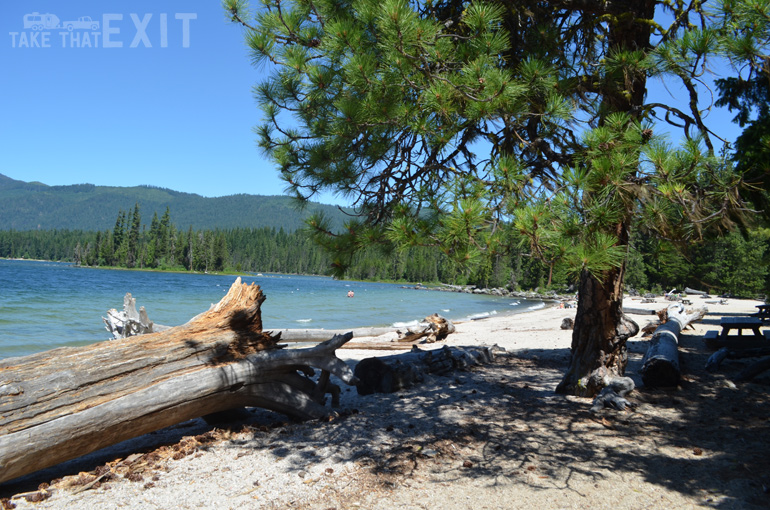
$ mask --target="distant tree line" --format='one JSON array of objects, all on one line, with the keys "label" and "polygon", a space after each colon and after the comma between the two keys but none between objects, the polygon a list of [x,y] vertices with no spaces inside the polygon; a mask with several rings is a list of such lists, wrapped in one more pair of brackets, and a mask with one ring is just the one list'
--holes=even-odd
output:
[{"label": "distant tree line", "polygon": [[[119,211],[113,229],[97,232],[77,230],[24,231],[0,230],[0,257],[74,262],[84,266],[138,268],[206,272],[244,271],[307,274],[331,274],[331,267],[341,263],[322,250],[302,229],[291,232],[268,227],[203,230],[179,229],[172,222],[169,208],[160,218],[154,213],[148,229],[142,221],[138,203],[129,211]],[[756,296],[766,292],[770,286],[767,264],[770,229],[757,229],[744,233],[736,232],[701,244],[684,247],[639,234],[631,241],[626,280],[626,288],[657,292],[688,286],[718,294],[726,293],[742,296]],[[512,233],[506,251],[486,259],[471,270],[458,267],[440,250],[416,246],[400,251],[370,247],[355,254],[346,273],[347,278],[361,280],[423,282],[438,282],[518,289],[567,289],[572,283],[560,268],[556,257],[549,263],[528,256],[526,247],[521,238]]]}]

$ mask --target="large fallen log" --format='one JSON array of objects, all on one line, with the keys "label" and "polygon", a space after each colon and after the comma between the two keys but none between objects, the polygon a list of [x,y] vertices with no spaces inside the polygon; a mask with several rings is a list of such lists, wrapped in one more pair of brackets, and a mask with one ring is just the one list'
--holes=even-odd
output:
[{"label": "large fallen log", "polygon": [[672,387],[678,384],[681,373],[678,352],[678,341],[681,331],[691,323],[701,319],[707,312],[706,307],[687,313],[682,304],[676,303],[667,308],[667,320],[656,329],[649,342],[649,347],[642,361],[641,373],[644,384],[650,387]]},{"label": "large fallen log", "polygon": [[402,389],[406,389],[423,381],[426,374],[443,375],[454,370],[462,369],[480,364],[487,364],[493,360],[495,352],[502,349],[496,346],[490,348],[485,346],[467,347],[454,347],[444,346],[443,348],[425,351],[413,346],[411,352],[391,356],[367,358],[362,360],[356,365],[354,373],[357,379],[357,390],[359,395],[367,395],[375,393],[392,393]]},{"label": "large fallen log", "polygon": [[[0,361],[0,483],[125,440],[193,418],[244,406],[260,407],[273,410],[301,419],[319,418],[333,413],[324,404],[328,393],[336,400],[340,388],[328,382],[331,373],[350,385],[357,382],[350,368],[335,355],[336,349],[352,338],[350,334],[340,335],[309,349],[282,349],[279,336],[262,331],[260,307],[265,298],[257,285],[241,285],[239,278],[219,304],[184,325],[161,332],[74,348],[62,348],[37,354]],[[323,370],[317,381],[312,379],[313,367]]]}]

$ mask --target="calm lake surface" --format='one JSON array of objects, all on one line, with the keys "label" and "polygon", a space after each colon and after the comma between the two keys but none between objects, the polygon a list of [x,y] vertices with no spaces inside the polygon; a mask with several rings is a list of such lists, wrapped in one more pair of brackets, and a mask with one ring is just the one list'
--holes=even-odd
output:
[{"label": "calm lake surface", "polygon": [[[101,319],[109,308],[122,309],[124,295],[129,291],[137,301],[137,308],[144,306],[151,320],[158,324],[173,326],[182,324],[220,300],[235,280],[235,276],[199,274],[184,274],[83,268],[64,263],[30,261],[0,260],[0,359],[24,355],[64,346],[84,345],[110,339]],[[266,274],[242,278],[243,282],[259,284],[267,298],[261,308],[264,329],[300,329],[309,328],[342,329],[370,326],[387,326],[415,323],[436,312],[455,321],[488,315],[518,313],[543,306],[541,302],[459,293],[422,291],[391,284],[346,281],[323,277]],[[354,290],[355,298],[346,297],[349,290]]]}]

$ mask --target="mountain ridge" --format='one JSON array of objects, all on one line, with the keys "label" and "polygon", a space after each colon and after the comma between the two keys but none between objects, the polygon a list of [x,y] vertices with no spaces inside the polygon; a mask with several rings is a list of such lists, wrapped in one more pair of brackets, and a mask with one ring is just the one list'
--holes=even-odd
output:
[{"label": "mountain ridge", "polygon": [[293,199],[287,196],[236,194],[219,197],[209,197],[148,185],[128,187],[94,185],[89,183],[51,186],[42,183],[17,180],[0,173],[0,230],[50,230],[59,229],[101,231],[113,228],[120,210],[129,212],[138,202],[143,224],[149,225],[155,212],[160,218],[168,206],[172,221],[177,227],[186,229],[273,228],[293,231],[304,226],[304,218],[313,213],[320,212],[330,217],[334,226],[341,226],[346,214],[336,206],[310,202],[301,211]]}]

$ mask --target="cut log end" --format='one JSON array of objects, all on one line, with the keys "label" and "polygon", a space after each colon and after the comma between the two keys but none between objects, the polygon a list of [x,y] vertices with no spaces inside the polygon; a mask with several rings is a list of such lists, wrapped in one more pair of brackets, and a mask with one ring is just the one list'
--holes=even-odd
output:
[{"label": "cut log end", "polygon": [[672,363],[670,359],[655,359],[648,362],[645,367],[642,377],[645,386],[659,388],[670,388],[675,387],[679,384],[680,376],[680,371],[678,363]]}]

